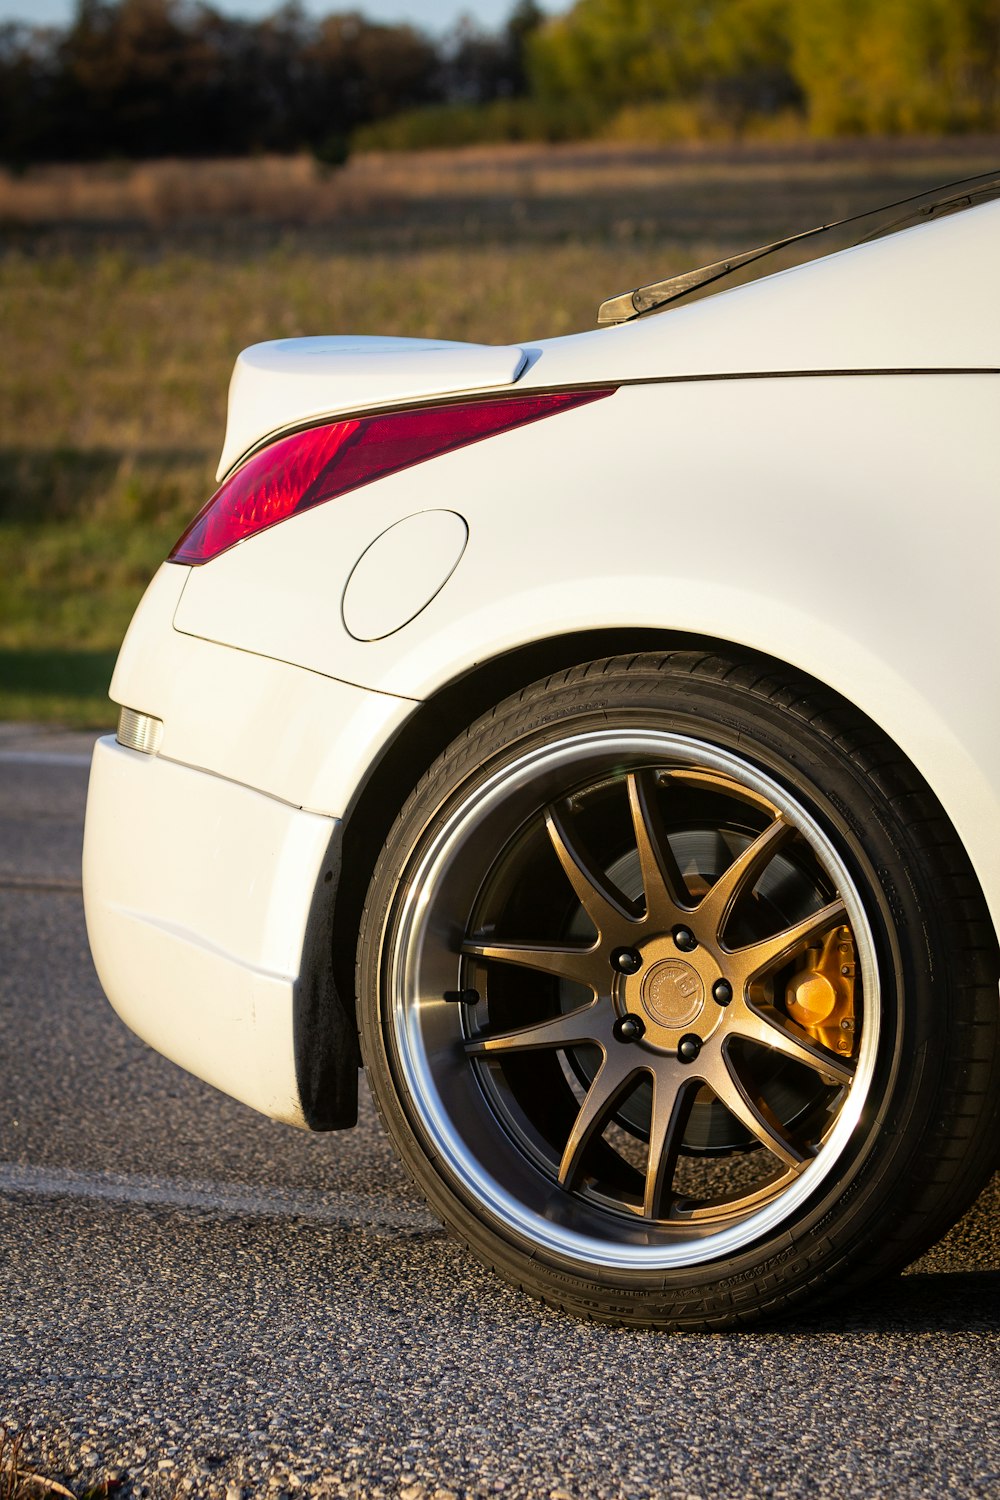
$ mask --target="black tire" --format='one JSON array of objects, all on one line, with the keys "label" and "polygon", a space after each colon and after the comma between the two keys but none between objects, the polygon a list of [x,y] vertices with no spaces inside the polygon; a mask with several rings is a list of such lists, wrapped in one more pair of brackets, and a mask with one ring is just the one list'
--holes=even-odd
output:
[{"label": "black tire", "polygon": [[997,946],[978,886],[952,828],[916,771],[865,717],[814,684],[766,663],[687,652],[596,661],[531,686],[470,727],[432,766],[399,815],[373,875],[361,928],[357,977],[361,1044],[372,1088],[389,1133],[428,1203],[483,1261],[529,1293],[586,1317],[675,1328],[730,1327],[901,1268],[964,1212],[995,1163],[1000,1143]]}]

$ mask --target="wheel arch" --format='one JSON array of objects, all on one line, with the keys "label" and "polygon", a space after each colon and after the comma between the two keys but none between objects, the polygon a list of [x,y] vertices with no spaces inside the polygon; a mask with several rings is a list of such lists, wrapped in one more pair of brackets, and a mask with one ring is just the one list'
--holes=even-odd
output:
[{"label": "wheel arch", "polygon": [[[333,920],[334,976],[338,992],[352,1015],[356,1010],[354,959],[368,885],[384,841],[404,802],[429,767],[457,734],[496,704],[540,679],[597,658],[651,652],[701,651],[758,664],[763,675],[772,670],[799,676],[806,690],[829,692],[832,702],[849,702],[842,693],[783,659],[724,639],[680,631],[648,628],[602,628],[554,635],[487,659],[439,688],[419,705],[373,769],[347,819],[344,830],[343,861],[352,878],[338,889]],[[978,894],[988,908],[988,899],[966,850]],[[879,733],[887,735],[885,727],[876,723]],[[956,829],[953,836],[965,847]]]}]

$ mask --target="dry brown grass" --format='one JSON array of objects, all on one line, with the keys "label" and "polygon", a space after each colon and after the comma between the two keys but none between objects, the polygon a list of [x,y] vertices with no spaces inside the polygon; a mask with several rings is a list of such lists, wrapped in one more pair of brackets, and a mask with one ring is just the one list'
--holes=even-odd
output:
[{"label": "dry brown grass", "polygon": [[[426,206],[446,210],[444,231],[464,239],[472,226],[462,222],[465,208],[474,204],[492,225],[513,203],[525,210],[513,216],[516,236],[537,237],[553,219],[552,208],[567,200],[620,213],[626,204],[673,197],[690,189],[699,199],[705,190],[731,183],[735,174],[758,186],[769,183],[771,200],[843,183],[858,191],[918,175],[926,181],[957,175],[970,165],[985,171],[1000,155],[995,137],[929,141],[874,140],[656,146],[614,141],[556,145],[499,145],[399,154],[369,151],[332,172],[307,155],[200,161],[169,160],[96,165],[40,166],[18,175],[0,167],[0,224],[8,230],[64,227],[118,229],[135,226],[158,232],[192,224],[211,224],[224,231],[233,220],[339,230],[349,233],[426,226]],[[587,208],[567,228],[589,233],[600,226]]]},{"label": "dry brown grass", "polygon": [[[34,1471],[26,1462],[24,1450],[27,1434],[25,1429],[13,1432],[0,1423],[0,1500],[57,1500],[60,1496],[67,1500],[77,1500],[74,1492],[58,1481]],[[101,1481],[82,1492],[79,1500],[107,1500],[118,1486],[107,1481]]]}]

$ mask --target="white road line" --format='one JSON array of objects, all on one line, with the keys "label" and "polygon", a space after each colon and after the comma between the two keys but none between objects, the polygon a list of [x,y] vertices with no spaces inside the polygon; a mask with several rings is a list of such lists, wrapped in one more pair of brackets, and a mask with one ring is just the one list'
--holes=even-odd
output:
[{"label": "white road line", "polygon": [[0,889],[70,892],[82,892],[82,881],[78,878],[56,876],[11,874],[0,870]]},{"label": "white road line", "polygon": [[30,766],[57,766],[77,768],[90,768],[92,756],[88,754],[37,751],[0,750],[0,764],[10,764]]},{"label": "white road line", "polygon": [[202,1209],[221,1214],[304,1219],[369,1233],[420,1232],[440,1230],[439,1222],[417,1206],[397,1205],[376,1194],[344,1192],[314,1193],[276,1188],[259,1189],[244,1185],[184,1182],[140,1176],[84,1172],[0,1163],[0,1194],[18,1194],[165,1207]]}]

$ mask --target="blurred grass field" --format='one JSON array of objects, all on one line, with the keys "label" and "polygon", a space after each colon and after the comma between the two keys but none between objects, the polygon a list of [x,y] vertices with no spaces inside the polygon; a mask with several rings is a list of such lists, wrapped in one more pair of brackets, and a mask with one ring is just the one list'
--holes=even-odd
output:
[{"label": "blurred grass field", "polygon": [[769,148],[505,147],[356,158],[341,172],[326,173],[309,159],[44,169],[17,177],[0,173],[0,716],[98,727],[112,720],[106,690],[118,643],[146,583],[184,526],[213,490],[231,365],[241,347],[262,339],[314,333],[379,333],[514,343],[591,327],[603,297],[775,237],[999,164],[1000,141],[969,139],[935,143],[873,142]]}]

